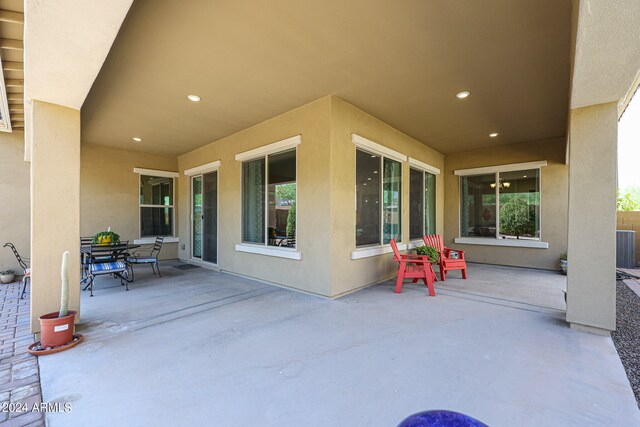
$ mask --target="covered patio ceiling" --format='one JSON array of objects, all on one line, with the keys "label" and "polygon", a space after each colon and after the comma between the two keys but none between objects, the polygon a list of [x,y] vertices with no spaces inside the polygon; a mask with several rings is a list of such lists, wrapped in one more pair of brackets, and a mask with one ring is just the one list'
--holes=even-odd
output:
[{"label": "covered patio ceiling", "polygon": [[[570,76],[571,0],[543,0],[529,1],[489,0],[481,2],[467,0],[386,2],[379,0],[304,2],[285,0],[246,3],[227,1],[185,3],[165,0],[135,0],[82,110],[82,142],[167,154],[181,154],[327,95],[336,95],[424,143],[444,153],[564,136],[566,132]],[[200,104],[187,101],[188,93],[202,97]],[[455,95],[466,89],[472,95],[461,101]],[[134,143],[131,137],[142,137],[142,142]],[[489,138],[491,132],[499,132],[499,137]]]}]

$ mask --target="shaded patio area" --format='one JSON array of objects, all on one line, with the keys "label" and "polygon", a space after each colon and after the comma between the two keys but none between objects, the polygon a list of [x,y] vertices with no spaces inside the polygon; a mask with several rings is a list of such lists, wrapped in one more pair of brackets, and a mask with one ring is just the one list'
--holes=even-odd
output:
[{"label": "shaded patio area", "polygon": [[210,425],[357,425],[392,426],[411,413],[429,409],[448,409],[467,413],[491,425],[631,425],[640,423],[640,414],[618,355],[610,338],[570,330],[565,324],[562,295],[564,277],[552,272],[471,264],[467,282],[452,274],[444,284],[436,283],[437,298],[427,298],[425,286],[406,284],[401,295],[394,294],[392,279],[334,301],[277,287],[228,274],[199,269],[181,271],[164,264],[162,278],[153,277],[149,271],[140,270],[128,293],[114,280],[105,277],[97,282],[94,299],[83,293],[83,344],[66,352],[39,358],[44,402],[73,402],[73,412],[47,414],[48,425],[80,426],[96,424],[125,425],[135,418],[137,425],[195,425],[206,419]]}]

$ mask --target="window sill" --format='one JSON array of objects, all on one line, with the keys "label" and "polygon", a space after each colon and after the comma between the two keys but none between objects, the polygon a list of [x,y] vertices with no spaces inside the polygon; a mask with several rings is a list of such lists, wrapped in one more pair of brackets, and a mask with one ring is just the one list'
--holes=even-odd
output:
[{"label": "window sill", "polygon": [[[390,245],[386,244],[388,245],[384,245],[369,247],[362,248],[352,251],[351,255],[351,259],[354,260],[366,258],[386,254],[394,252]],[[399,252],[400,251],[408,249],[407,244],[403,243],[397,244]]]},{"label": "window sill", "polygon": [[544,249],[548,249],[549,245],[548,242],[544,242],[535,240],[502,239],[475,237],[460,237],[454,239],[454,243],[460,244],[481,245],[495,246],[516,247],[531,248]]},{"label": "window sill", "polygon": [[301,260],[301,252],[294,249],[281,248],[269,247],[260,245],[240,244],[235,244],[235,251],[241,252],[257,254],[288,259],[297,260]]},{"label": "window sill", "polygon": [[[146,238],[142,238],[134,240],[134,244],[154,244],[156,239],[155,237],[144,237]],[[165,237],[163,241],[163,243],[178,243],[179,241],[179,237]]]},{"label": "window sill", "polygon": [[424,246],[424,241],[421,239],[412,239],[414,240],[410,240],[407,244],[407,249],[414,249],[421,246]]}]

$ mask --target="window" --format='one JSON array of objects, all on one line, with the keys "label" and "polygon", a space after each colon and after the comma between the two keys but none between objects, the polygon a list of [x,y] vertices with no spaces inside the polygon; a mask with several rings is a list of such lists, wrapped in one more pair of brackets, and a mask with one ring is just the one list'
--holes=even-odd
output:
[{"label": "window", "polygon": [[174,177],[170,176],[159,176],[140,174],[140,192],[139,196],[140,212],[140,237],[174,236]]},{"label": "window", "polygon": [[296,244],[296,148],[273,154],[268,154],[263,157],[243,162],[242,167],[242,241],[246,243],[295,248]]},{"label": "window", "polygon": [[356,247],[386,244],[392,239],[401,240],[401,162],[357,148],[356,154]]},{"label": "window", "polygon": [[409,239],[419,239],[423,237],[421,236],[435,233],[435,219],[436,213],[435,209],[436,199],[436,176],[428,172],[412,168],[410,168],[409,199],[410,199],[409,228]]},{"label": "window", "polygon": [[478,175],[462,176],[461,181],[461,237],[486,237],[498,239],[521,240],[540,240],[540,168],[509,171],[500,171]]}]

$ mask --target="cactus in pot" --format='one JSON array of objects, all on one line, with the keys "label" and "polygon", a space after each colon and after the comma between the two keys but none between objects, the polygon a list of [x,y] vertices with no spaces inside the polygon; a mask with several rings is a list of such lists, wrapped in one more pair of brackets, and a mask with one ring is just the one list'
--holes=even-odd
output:
[{"label": "cactus in pot", "polygon": [[62,256],[61,273],[61,297],[60,308],[58,318],[67,316],[68,312],[68,305],[69,285],[68,264],[70,255],[69,251],[65,251]]},{"label": "cactus in pot", "polygon": [[31,351],[59,351],[63,349],[71,347],[79,342],[79,338],[74,339],[74,322],[76,311],[68,310],[69,294],[69,272],[70,252],[66,251],[62,254],[61,273],[61,295],[59,311],[49,313],[39,316],[40,328],[41,337],[38,347]]}]

